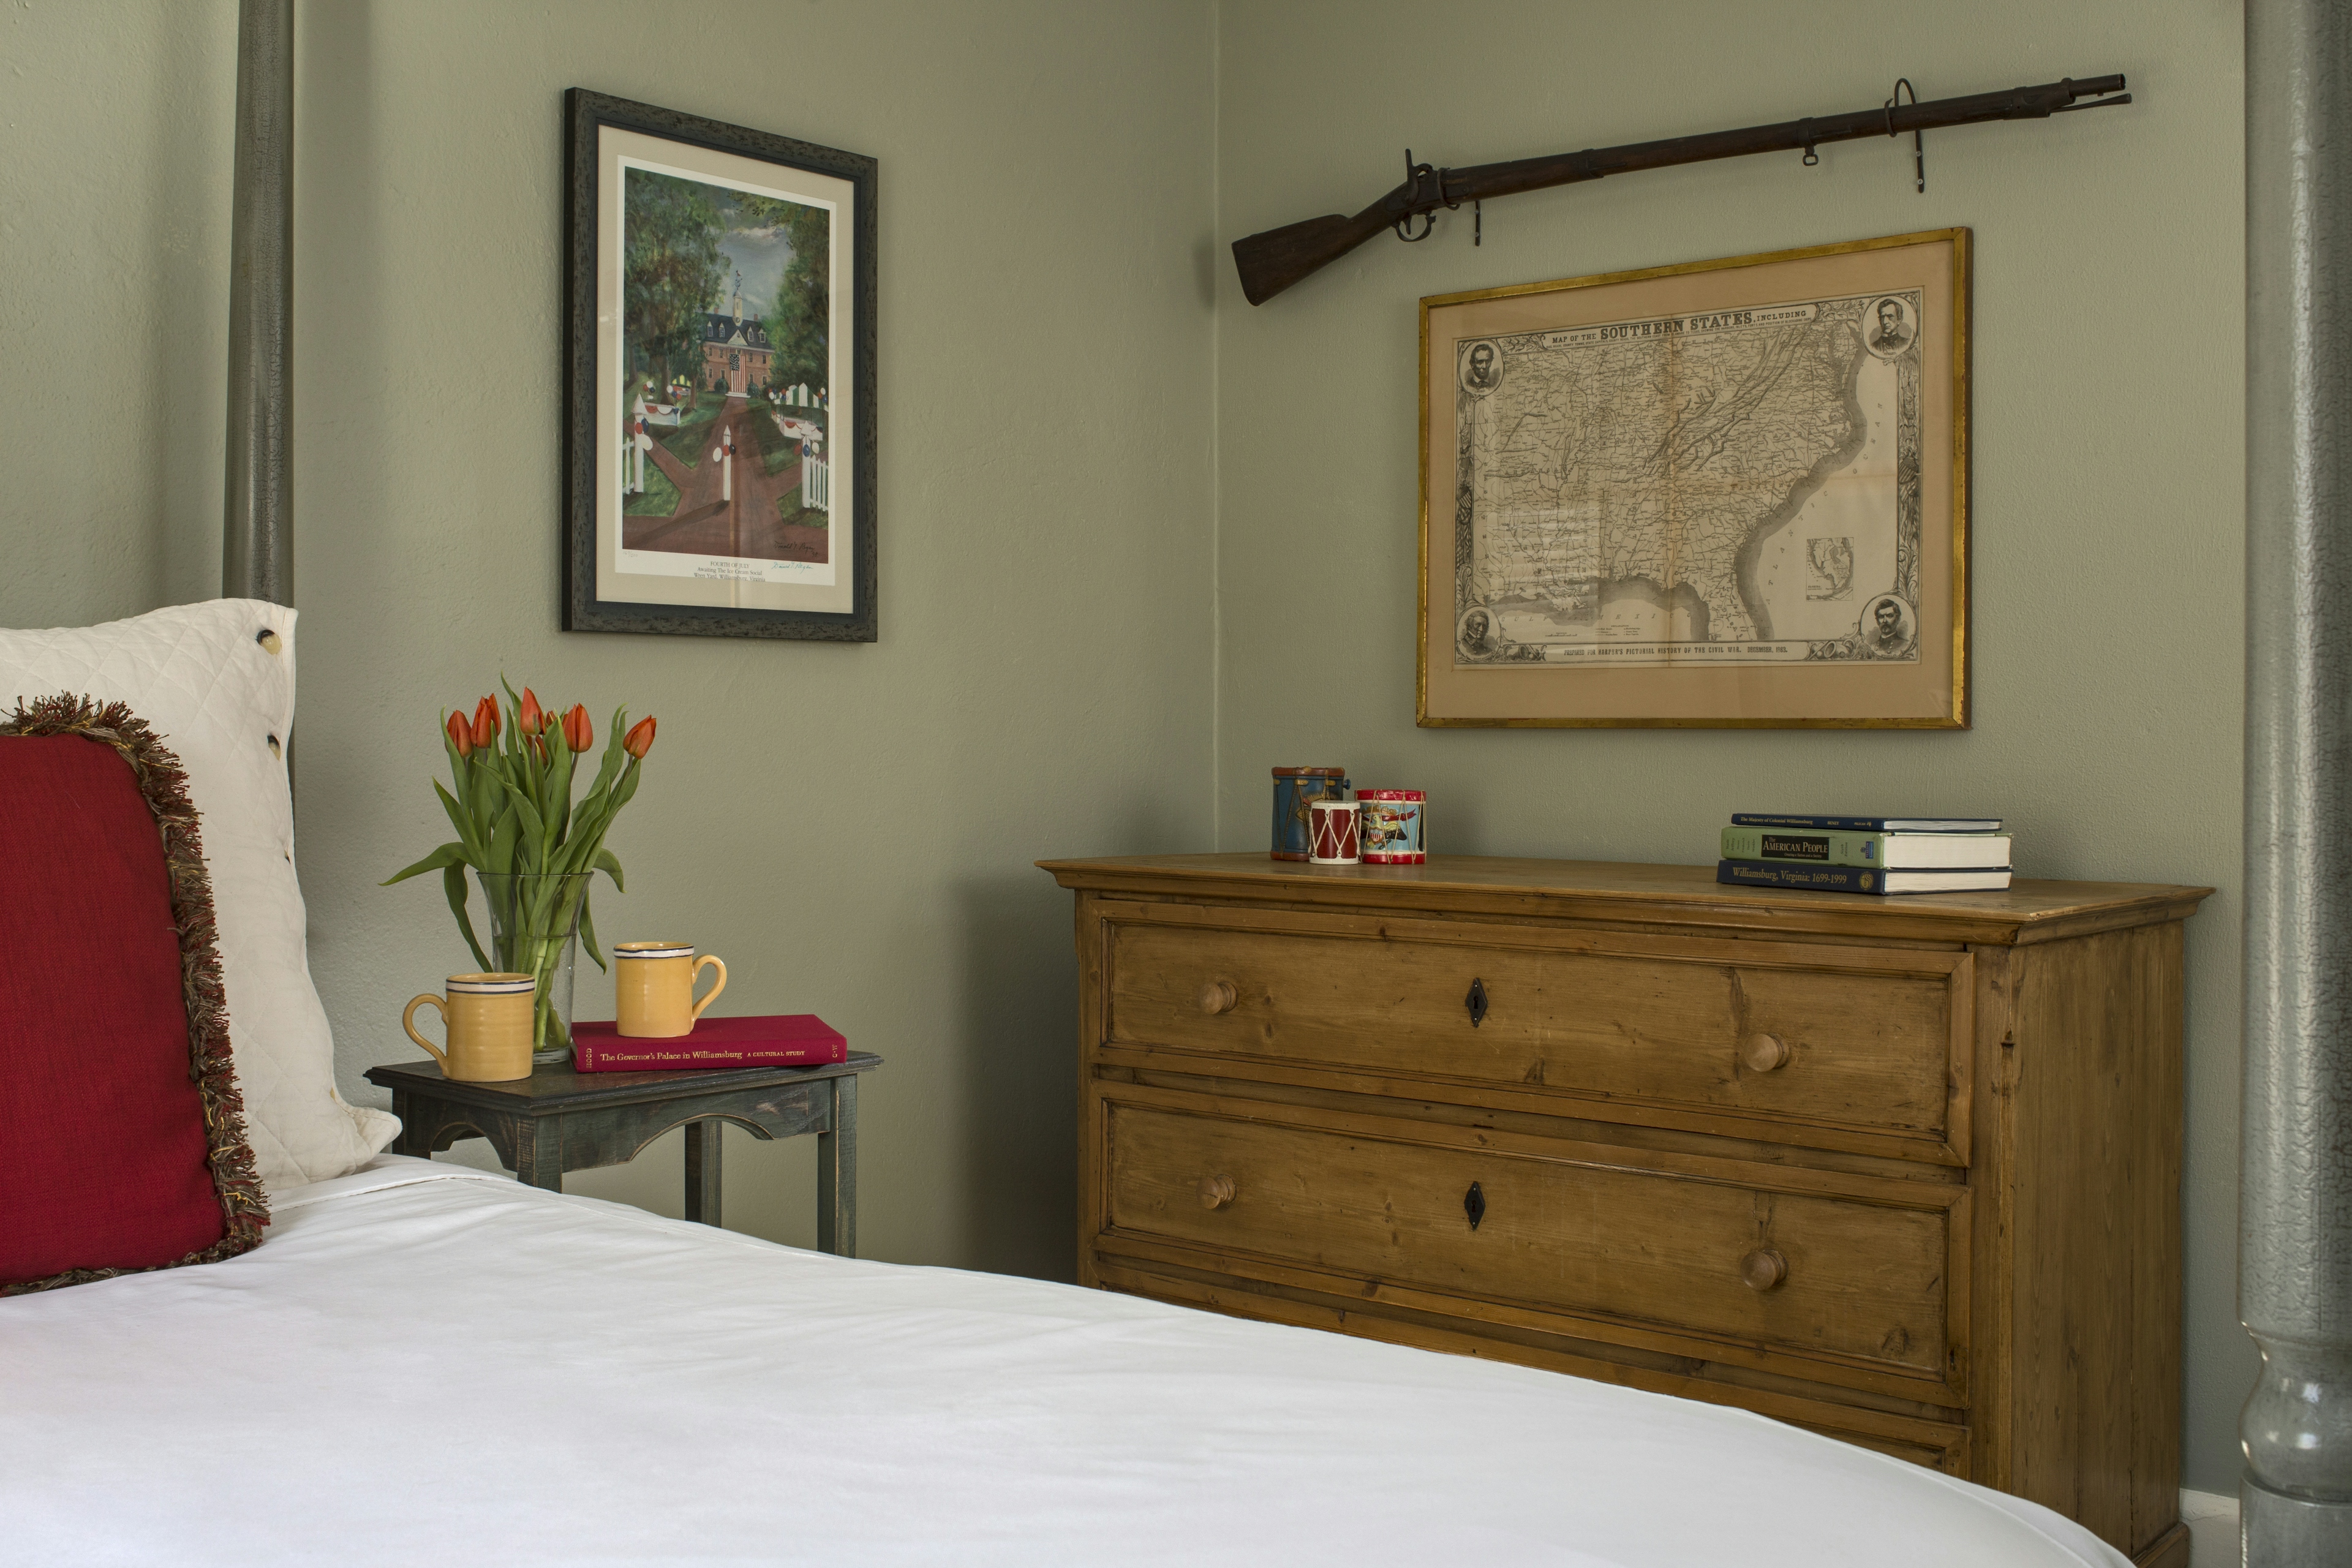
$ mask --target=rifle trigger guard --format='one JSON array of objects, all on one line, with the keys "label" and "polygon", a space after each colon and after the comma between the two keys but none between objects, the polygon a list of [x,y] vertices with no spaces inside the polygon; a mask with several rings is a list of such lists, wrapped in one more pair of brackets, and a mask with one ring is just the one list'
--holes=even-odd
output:
[{"label": "rifle trigger guard", "polygon": [[[1452,209],[1459,206],[1458,200],[1449,199],[1445,186],[1446,171],[1436,169],[1427,163],[1414,163],[1410,148],[1405,151],[1407,174],[1412,187],[1407,199],[1409,209],[1417,208],[1423,198],[1423,180],[1433,180],[1436,186],[1436,203]],[[1428,238],[1434,229],[1433,210],[1409,210],[1393,226],[1396,237],[1406,243],[1414,243]],[[1412,219],[1416,216],[1422,218],[1423,226],[1418,233],[1411,231]]]}]

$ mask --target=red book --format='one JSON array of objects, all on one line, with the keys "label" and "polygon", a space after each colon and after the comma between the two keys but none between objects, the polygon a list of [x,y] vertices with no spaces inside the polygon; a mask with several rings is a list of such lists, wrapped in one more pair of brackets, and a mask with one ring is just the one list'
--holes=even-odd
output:
[{"label": "red book", "polygon": [[814,1015],[705,1017],[687,1035],[665,1039],[621,1037],[614,1022],[576,1022],[572,1026],[575,1070],[581,1072],[638,1071],[788,1066],[809,1067],[845,1062],[847,1051],[846,1038]]}]

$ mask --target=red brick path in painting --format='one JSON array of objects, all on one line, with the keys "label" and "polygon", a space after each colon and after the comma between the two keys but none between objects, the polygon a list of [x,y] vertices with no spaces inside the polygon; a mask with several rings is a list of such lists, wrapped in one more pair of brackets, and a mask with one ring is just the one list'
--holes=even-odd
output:
[{"label": "red brick path in painting", "polygon": [[[772,476],[765,472],[762,453],[786,440],[764,410],[741,398],[729,398],[720,416],[700,437],[703,447],[694,467],[687,467],[656,438],[646,456],[678,489],[682,500],[672,517],[624,516],[625,547],[692,554],[817,562],[829,559],[830,531],[782,524],[777,504],[779,495],[797,496],[801,467],[795,460]],[[720,444],[721,430],[733,431],[736,449],[731,501],[721,499],[723,464],[709,454]]]}]

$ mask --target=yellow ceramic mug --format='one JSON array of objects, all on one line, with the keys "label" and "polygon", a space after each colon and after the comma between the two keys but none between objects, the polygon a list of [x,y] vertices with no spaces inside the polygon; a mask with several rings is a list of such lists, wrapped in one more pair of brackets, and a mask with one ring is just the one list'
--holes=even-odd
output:
[{"label": "yellow ceramic mug", "polygon": [[[532,1034],[535,984],[530,975],[516,973],[478,973],[449,976],[446,983],[446,999],[428,993],[414,998],[404,1013],[404,1027],[412,1038],[439,1061],[446,1079],[462,1081],[505,1081],[530,1077],[532,1069]],[[429,1004],[444,1017],[447,1045],[446,1052],[428,1042],[414,1026],[415,1013]]]},{"label": "yellow ceramic mug", "polygon": [[[717,956],[706,954],[697,959],[693,946],[670,941],[614,943],[617,1034],[628,1037],[669,1038],[688,1035],[702,1013],[727,985],[727,966]],[[698,1003],[693,1000],[693,986],[701,967],[716,967],[718,984]]]}]

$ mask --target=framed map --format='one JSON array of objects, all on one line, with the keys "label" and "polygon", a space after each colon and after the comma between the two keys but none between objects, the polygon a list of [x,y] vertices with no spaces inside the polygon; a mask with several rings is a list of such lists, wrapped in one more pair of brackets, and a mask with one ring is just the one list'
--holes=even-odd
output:
[{"label": "framed map", "polygon": [[1423,299],[1421,312],[1423,431],[1418,716],[1423,726],[1968,727],[1967,479],[1969,230],[1957,229]]}]

